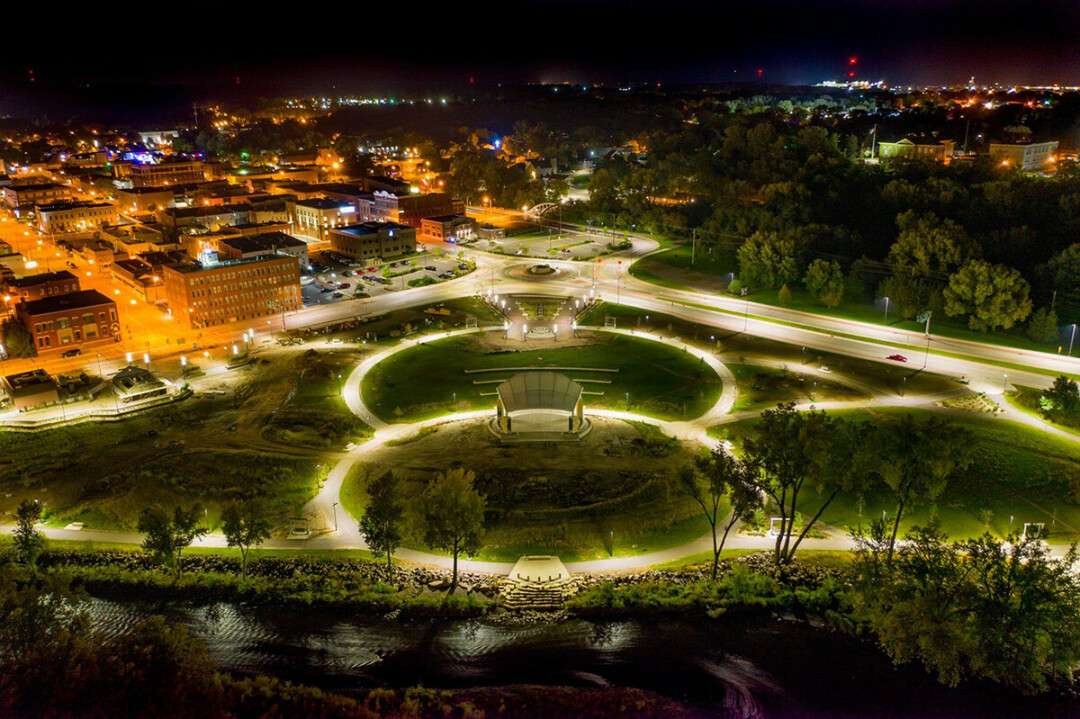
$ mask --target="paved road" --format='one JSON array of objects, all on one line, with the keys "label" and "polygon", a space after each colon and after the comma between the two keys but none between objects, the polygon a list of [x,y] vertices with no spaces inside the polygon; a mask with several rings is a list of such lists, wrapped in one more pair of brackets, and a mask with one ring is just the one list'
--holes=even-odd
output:
[{"label": "paved road", "polygon": [[[922,366],[920,350],[927,340],[921,335],[869,323],[825,317],[706,293],[659,288],[626,275],[631,262],[658,249],[655,241],[633,235],[633,248],[621,256],[606,257],[602,263],[542,260],[560,271],[547,280],[523,280],[513,274],[514,268],[539,262],[464,250],[479,266],[473,275],[426,287],[325,306],[309,307],[286,316],[283,322],[290,328],[319,325],[477,294],[502,295],[539,292],[584,298],[591,296],[674,316],[731,333],[746,332],[817,350],[885,362],[885,356],[897,352],[896,344],[906,345],[912,368]],[[430,424],[479,418],[490,412],[466,413],[408,425],[384,423],[364,406],[359,390],[363,374],[389,353],[410,346],[409,341],[363,360],[342,388],[345,400],[354,413],[377,430],[372,440],[353,449],[334,467],[322,490],[306,509],[323,525],[332,526],[336,514],[338,530],[307,540],[279,540],[266,543],[266,548],[366,548],[354,521],[339,507],[341,483],[359,457],[390,439],[404,437]],[[999,395],[1012,382],[1041,387],[1050,385],[1052,378],[1042,372],[1080,372],[1080,359],[931,336],[924,362],[928,371],[969,379],[971,389]],[[734,402],[735,381],[712,354],[688,348],[704,357],[725,379],[722,400],[704,416],[689,422],[669,423],[611,410],[595,414],[652,422],[674,436],[705,440],[705,428],[740,419],[746,413],[728,414]],[[709,537],[653,554],[570,564],[571,571],[600,571],[639,568],[697,553],[712,545]],[[51,538],[130,542],[141,542],[139,535],[96,531],[48,530]],[[869,406],[921,406],[940,398],[904,398],[879,394],[864,402],[817,404],[829,408]],[[1005,405],[1007,418],[1040,428],[1074,442],[1078,438]],[[450,558],[403,549],[397,557],[438,566],[450,566]],[[822,540],[805,540],[805,548],[840,549],[852,546],[845,536]],[[769,538],[733,537],[727,545],[733,548],[770,548]],[[506,573],[510,564],[469,562],[469,570]],[[224,546],[224,538],[213,534],[200,541],[203,546]],[[935,355],[934,351],[962,353],[964,358]],[[994,362],[1021,365],[1030,369],[999,367]],[[648,334],[622,328],[625,334]],[[659,341],[682,343],[654,336]]]}]

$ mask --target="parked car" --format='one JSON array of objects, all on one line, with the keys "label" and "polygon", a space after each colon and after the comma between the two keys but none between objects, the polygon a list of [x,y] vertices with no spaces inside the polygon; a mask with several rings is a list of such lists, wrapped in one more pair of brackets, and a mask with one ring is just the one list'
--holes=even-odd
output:
[{"label": "parked car", "polygon": [[336,298],[340,298],[344,297],[344,294],[340,292],[334,292],[331,296],[331,297]]},{"label": "parked car", "polygon": [[79,348],[73,348],[63,352],[60,357],[67,358],[78,356],[82,354],[81,349]]},{"label": "parked car", "polygon": [[424,269],[428,271],[437,271],[437,267],[432,265],[427,265]]}]

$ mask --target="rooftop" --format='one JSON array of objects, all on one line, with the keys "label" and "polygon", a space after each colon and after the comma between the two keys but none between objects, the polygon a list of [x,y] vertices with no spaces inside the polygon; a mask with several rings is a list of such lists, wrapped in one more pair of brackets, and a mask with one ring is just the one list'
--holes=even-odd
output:
[{"label": "rooftop", "polygon": [[114,301],[97,291],[91,289],[35,300],[20,304],[26,314],[33,316],[105,305],[115,305]]},{"label": "rooftop", "polygon": [[344,201],[325,198],[309,198],[311,199],[298,200],[296,203],[297,206],[302,206],[320,210],[325,210],[346,207],[352,207],[352,205]]},{"label": "rooftop", "polygon": [[31,275],[20,278],[14,278],[7,281],[8,287],[31,287],[46,283],[63,281],[76,279],[73,274],[65,270],[55,272],[50,272]]}]

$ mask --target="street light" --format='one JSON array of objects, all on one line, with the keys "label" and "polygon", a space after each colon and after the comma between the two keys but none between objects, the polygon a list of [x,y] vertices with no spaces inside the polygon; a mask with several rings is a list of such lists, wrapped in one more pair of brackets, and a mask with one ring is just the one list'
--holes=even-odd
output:
[{"label": "street light", "polygon": [[1003,387],[1002,394],[1004,395],[1006,391],[1007,387],[1007,373],[1003,373]]},{"label": "street light", "polygon": [[1073,344],[1075,339],[1077,328],[1077,324],[1073,322],[1072,327],[1072,331],[1070,339],[1069,349],[1068,354],[1070,357],[1073,349]]},{"label": "street light", "polygon": [[336,507],[338,506],[338,502],[333,502],[332,507],[334,522],[334,532],[338,531],[338,524],[336,512]]},{"label": "street light", "polygon": [[883,324],[887,325],[887,320],[889,305],[890,300],[888,296],[884,297],[885,302],[884,319]]}]

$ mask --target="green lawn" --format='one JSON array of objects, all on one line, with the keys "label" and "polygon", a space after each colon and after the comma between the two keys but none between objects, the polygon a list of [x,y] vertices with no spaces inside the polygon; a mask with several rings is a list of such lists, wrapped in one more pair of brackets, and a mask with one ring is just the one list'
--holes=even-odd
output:
[{"label": "green lawn", "polygon": [[[1001,419],[948,415],[948,419],[970,430],[975,437],[974,460],[969,468],[954,475],[943,494],[934,505],[907,510],[901,522],[901,532],[915,525],[925,525],[933,515],[938,518],[944,530],[953,538],[973,537],[987,531],[1003,537],[1011,530],[1020,531],[1025,522],[1044,522],[1053,542],[1080,540],[1080,444],[1052,436],[1035,429]],[[861,498],[848,492],[839,495],[822,515],[823,522],[842,529],[868,524],[871,519],[895,511],[895,503],[884,491],[872,491]],[[926,410],[876,409],[839,411],[833,414],[854,421],[894,422],[905,412],[922,419],[933,413]],[[751,420],[721,426],[721,432],[737,445],[757,421]],[[810,495],[800,511],[811,514],[817,510],[816,496]]]},{"label": "green lawn", "polygon": [[1044,390],[1015,384],[1015,392],[1006,393],[1006,400],[1013,406],[1046,422],[1050,425],[1069,432],[1080,435],[1080,417],[1074,416],[1061,417],[1058,421],[1050,421],[1041,414],[1039,402]]},{"label": "green lawn", "polygon": [[661,343],[629,337],[596,334],[594,343],[583,346],[495,352],[474,336],[462,336],[428,343],[396,353],[367,374],[362,385],[363,399],[377,415],[389,421],[422,419],[457,411],[493,408],[494,397],[480,394],[495,392],[497,381],[511,377],[514,371],[466,374],[465,370],[507,367],[557,366],[616,369],[618,373],[565,372],[575,379],[600,380],[583,384],[586,392],[603,392],[603,395],[585,395],[586,406],[625,409],[665,419],[680,419],[698,416],[717,401],[721,387],[719,377],[699,359]]},{"label": "green lawn", "polygon": [[868,399],[869,394],[842,384],[842,375],[839,382],[798,373],[799,364],[787,370],[748,364],[726,363],[727,368],[736,376],[738,393],[732,412],[772,408],[778,403],[792,401],[799,402],[854,401]]},{"label": "green lawn", "polygon": [[[399,451],[356,465],[341,487],[341,506],[355,518],[362,514],[367,501],[366,487],[372,478],[391,468],[402,481],[401,490],[407,507],[414,507],[420,494],[440,469],[461,464],[460,457],[467,456],[466,466],[476,473],[476,486],[487,498],[487,516],[482,549],[474,558],[491,561],[513,561],[523,554],[557,554],[565,561],[599,559],[611,556],[635,556],[684,544],[699,538],[709,530],[696,504],[675,489],[674,472],[691,461],[697,451],[662,437],[654,427],[631,425],[636,428],[617,449],[622,451],[617,458],[609,455],[613,445],[603,443],[566,449],[575,455],[610,457],[602,466],[579,465],[579,459],[544,461],[545,448],[524,446],[480,449],[464,438],[429,440],[410,446],[407,461]],[[405,547],[429,551],[410,522]],[[448,450],[459,440],[473,448],[465,455]],[[427,455],[438,456],[439,461],[426,461]],[[633,436],[640,444],[625,441]],[[595,433],[583,442],[595,441]]]}]

